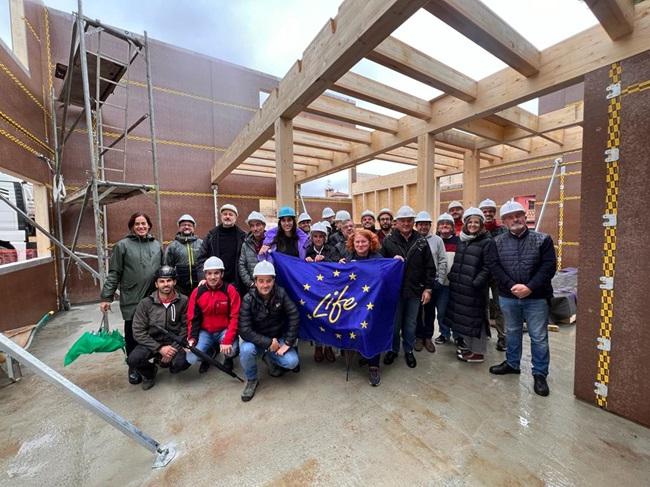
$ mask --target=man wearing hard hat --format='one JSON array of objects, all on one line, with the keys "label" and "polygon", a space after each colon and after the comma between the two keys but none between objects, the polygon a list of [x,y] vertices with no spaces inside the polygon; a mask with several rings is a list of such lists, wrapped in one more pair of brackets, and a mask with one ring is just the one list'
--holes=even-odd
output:
[{"label": "man wearing hard hat", "polygon": [[199,270],[197,262],[198,257],[203,241],[195,235],[196,222],[192,216],[188,214],[184,214],[177,220],[178,228],[178,232],[173,240],[167,248],[164,255],[164,264],[175,267],[177,278],[176,288],[184,295],[189,296],[194,288],[199,284]]}]

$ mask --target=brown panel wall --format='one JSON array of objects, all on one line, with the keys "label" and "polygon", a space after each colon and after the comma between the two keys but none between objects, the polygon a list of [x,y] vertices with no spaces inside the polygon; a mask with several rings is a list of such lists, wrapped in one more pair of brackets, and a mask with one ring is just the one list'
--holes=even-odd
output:
[{"label": "brown panel wall", "polygon": [[[650,427],[650,363],[647,359],[647,351],[650,347],[650,336],[647,313],[648,279],[650,272],[650,248],[647,237],[646,215],[642,210],[650,199],[648,155],[650,151],[650,119],[647,115],[650,104],[650,91],[633,91],[621,98],[619,182],[613,310],[608,392],[606,409]],[[578,398],[595,404],[594,384],[598,370],[597,338],[601,335],[601,292],[598,279],[603,275],[603,250],[604,234],[601,215],[605,212],[606,178],[607,165],[604,161],[604,152],[607,147],[608,121],[608,102],[605,98],[606,88],[611,82],[607,67],[587,75],[585,81],[585,113],[584,138],[585,170],[582,175],[582,188],[580,240],[582,245],[579,281],[580,301],[576,339],[575,393]],[[622,90],[650,79],[650,52],[622,61]]]}]

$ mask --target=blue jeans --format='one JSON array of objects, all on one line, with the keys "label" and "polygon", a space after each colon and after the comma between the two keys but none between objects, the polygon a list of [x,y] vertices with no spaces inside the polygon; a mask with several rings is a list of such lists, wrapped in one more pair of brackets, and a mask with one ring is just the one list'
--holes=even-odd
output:
[{"label": "blue jeans", "polygon": [[505,318],[507,348],[506,355],[507,362],[511,367],[519,369],[522,350],[523,322],[526,321],[529,335],[531,340],[532,374],[547,377],[550,359],[548,336],[548,327],[549,307],[546,299],[519,299],[499,297],[500,306]]},{"label": "blue jeans", "polygon": [[394,320],[394,327],[392,349],[393,353],[399,353],[400,347],[400,333],[402,338],[403,348],[406,353],[413,351],[415,339],[415,333],[417,325],[417,318],[420,305],[420,298],[400,298],[398,304]]},{"label": "blue jeans", "polygon": [[[291,370],[295,368],[299,365],[299,355],[294,347],[290,348],[282,357],[250,342],[242,341],[240,352],[240,363],[243,369],[247,380],[257,380],[257,356],[263,357],[266,352],[271,361],[282,368]],[[284,345],[284,339],[278,339],[280,345]]]},{"label": "blue jeans", "polygon": [[[216,347],[218,352],[218,345],[220,345],[227,331],[226,329],[218,332],[212,333],[202,330],[199,333],[198,341],[196,345],[196,348],[208,354],[211,348]],[[237,337],[233,343],[232,353],[227,356],[229,357],[233,357],[237,355],[239,348],[239,341]],[[195,363],[200,359],[193,352],[188,352],[186,360],[191,364]]]},{"label": "blue jeans", "polygon": [[450,338],[452,332],[451,328],[444,324],[444,320],[446,315],[446,311],[449,300],[450,290],[449,286],[442,286],[437,292],[435,297],[436,299],[435,304],[437,312],[437,317],[440,335],[444,336],[446,338]]}]

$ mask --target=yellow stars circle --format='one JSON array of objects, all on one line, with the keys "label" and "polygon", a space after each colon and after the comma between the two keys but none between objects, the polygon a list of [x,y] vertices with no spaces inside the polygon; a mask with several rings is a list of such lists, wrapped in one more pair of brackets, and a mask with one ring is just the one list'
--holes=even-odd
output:
[{"label": "yellow stars circle", "polygon": [[320,274],[316,276],[317,280],[319,281],[323,281],[324,277],[322,274]]},{"label": "yellow stars circle", "polygon": [[311,286],[307,283],[303,285],[304,290],[308,290],[306,291],[310,290]]},{"label": "yellow stars circle", "polygon": [[371,302],[366,305],[366,306],[369,311],[374,309],[374,304]]},{"label": "yellow stars circle", "polygon": [[337,339],[340,339],[338,340],[342,339],[342,335],[340,333],[336,333],[335,335]]},{"label": "yellow stars circle", "polygon": [[353,340],[356,339],[357,335],[353,332],[350,332],[349,336],[351,340],[352,338]]},{"label": "yellow stars circle", "polygon": [[351,280],[355,280],[357,279],[357,275],[354,273],[350,273],[349,275],[349,279]]},{"label": "yellow stars circle", "polygon": [[367,329],[368,325],[368,322],[364,320],[364,321],[360,323],[361,328],[366,329]]},{"label": "yellow stars circle", "polygon": [[305,301],[302,299],[301,298],[299,302],[300,304],[300,305],[304,306],[305,305]]},{"label": "yellow stars circle", "polygon": [[334,270],[333,272],[333,276],[336,277],[338,277],[340,275],[340,271],[338,270]]},{"label": "yellow stars circle", "polygon": [[320,326],[319,328],[321,332],[325,332],[326,331],[324,327]]},{"label": "yellow stars circle", "polygon": [[366,293],[370,291],[370,287],[368,285],[364,285],[362,288],[363,292],[367,292]]}]

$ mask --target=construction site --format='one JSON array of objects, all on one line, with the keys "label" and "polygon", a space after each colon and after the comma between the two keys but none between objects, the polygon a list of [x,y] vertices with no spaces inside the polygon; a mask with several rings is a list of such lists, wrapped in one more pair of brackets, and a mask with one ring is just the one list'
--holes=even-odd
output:
[{"label": "construction site", "polygon": [[[167,43],[84,15],[85,2],[79,0],[74,13],[60,12],[41,0],[8,0],[10,41],[0,40],[0,366],[0,485],[31,485],[650,485],[650,330],[645,306],[650,287],[650,250],[645,233],[645,203],[650,201],[650,0],[583,0],[593,25],[541,50],[481,0],[344,0],[281,78]],[[348,211],[358,226],[364,211],[397,210],[404,205],[439,216],[453,200],[475,208],[484,199],[522,203],[528,226],[552,236],[558,263],[553,297],[571,310],[550,323],[550,397],[534,395],[529,337],[525,335],[520,375],[496,379],[487,370],[504,358],[491,340],[484,363],[468,367],[455,358],[453,346],[417,353],[419,367],[410,371],[402,361],[383,369],[381,387],[371,389],[362,370],[339,357],[335,363],[315,364],[310,342],[300,343],[301,372],[274,379],[263,374],[255,401],[242,404],[240,382],[214,370],[200,376],[194,367],[179,375],[164,374],[149,392],[128,383],[123,352],[89,354],[64,367],[65,353],[83,332],[123,330],[117,302],[104,319],[98,305],[113,247],[127,232],[128,217],[138,210],[152,216],[152,234],[164,247],[175,239],[179,215],[191,212],[201,238],[219,223],[219,208],[230,203],[238,209],[237,225],[247,233],[246,215],[256,210],[275,222],[280,208],[288,206],[319,220],[324,208]],[[415,15],[439,20],[495,58],[494,71],[477,80],[393,35]],[[352,71],[364,59],[431,87],[438,94],[428,99]],[[309,194],[306,184],[338,175],[346,170],[347,188],[327,186],[321,194]],[[390,174],[370,174],[363,169],[368,162],[404,165]],[[536,99],[537,114],[520,106]]]}]

